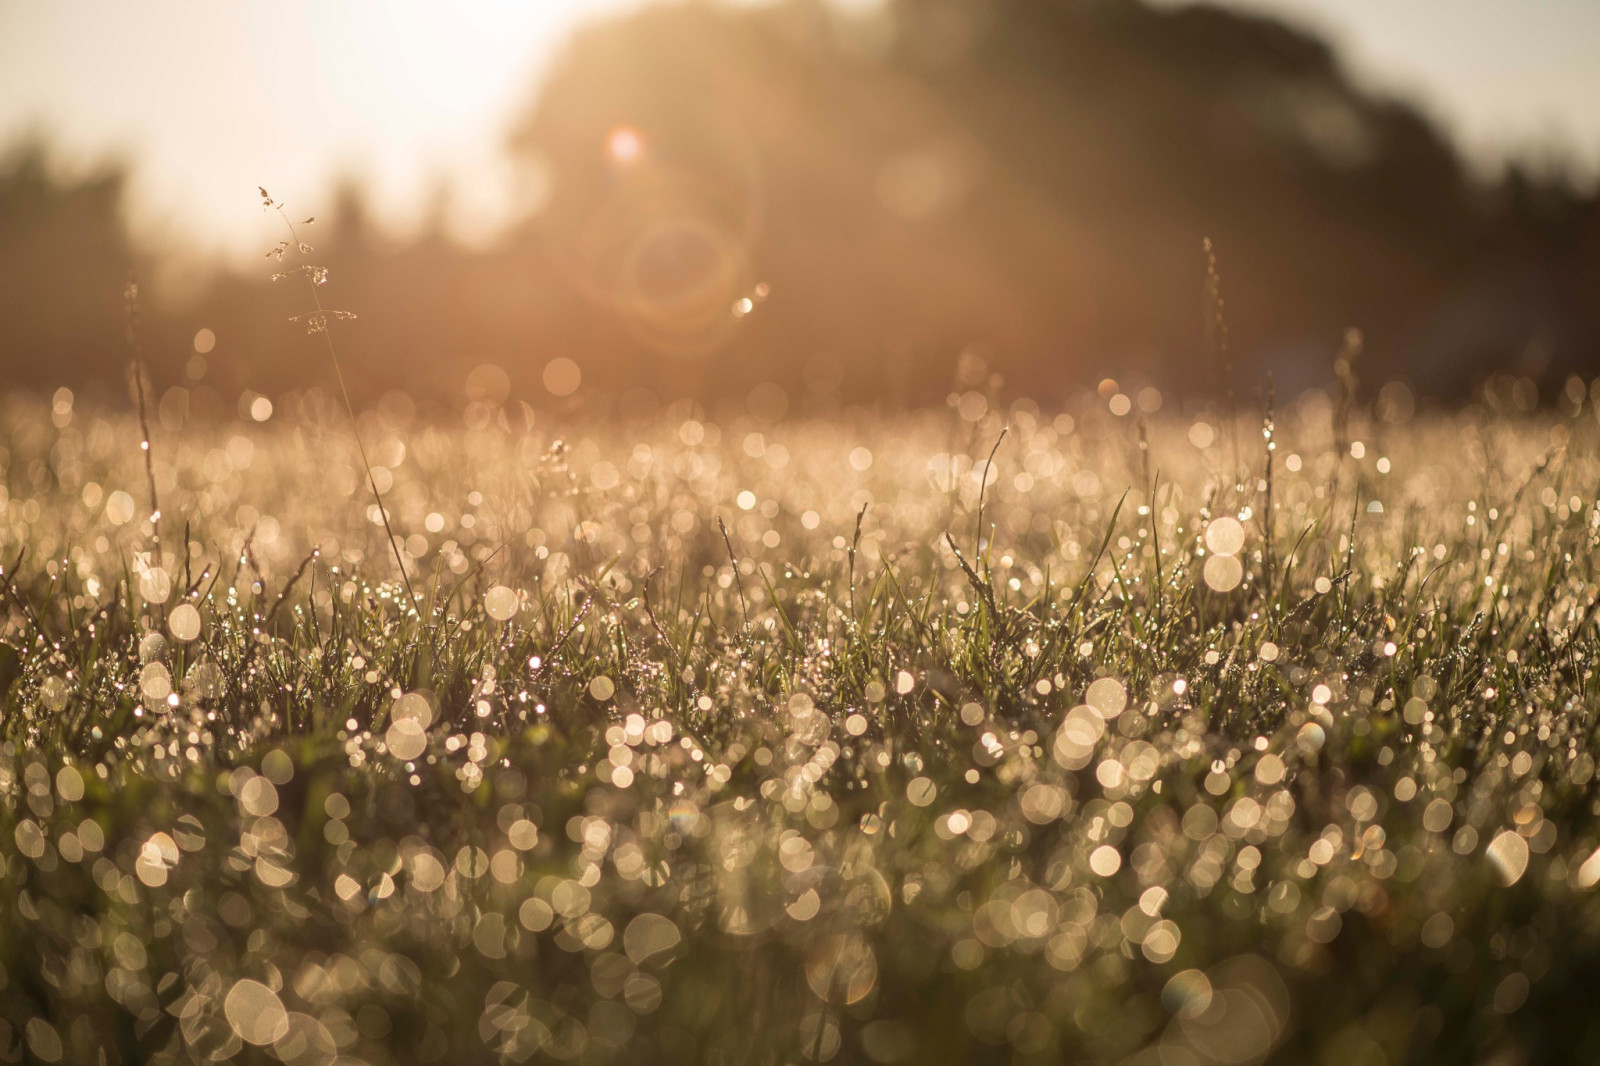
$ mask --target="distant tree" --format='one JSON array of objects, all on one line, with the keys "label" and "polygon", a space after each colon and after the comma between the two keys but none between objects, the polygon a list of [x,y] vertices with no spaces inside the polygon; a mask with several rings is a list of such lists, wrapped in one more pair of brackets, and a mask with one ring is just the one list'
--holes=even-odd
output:
[{"label": "distant tree", "polygon": [[121,216],[125,170],[114,164],[84,177],[63,182],[51,176],[45,146],[37,139],[18,146],[0,166],[0,369],[8,387],[46,387],[97,380],[108,385],[119,381],[126,362],[124,292],[135,257]]}]

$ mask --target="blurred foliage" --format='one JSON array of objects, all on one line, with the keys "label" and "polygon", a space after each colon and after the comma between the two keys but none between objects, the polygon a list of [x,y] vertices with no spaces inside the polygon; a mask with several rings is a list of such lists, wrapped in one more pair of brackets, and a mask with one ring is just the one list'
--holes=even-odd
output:
[{"label": "blurred foliage", "polygon": [[[985,351],[995,372],[1033,396],[1056,397],[1106,376],[1146,379],[1176,393],[1222,391],[1225,360],[1206,346],[1204,236],[1219,249],[1234,363],[1247,382],[1271,368],[1286,389],[1316,382],[1348,325],[1363,328],[1375,357],[1424,393],[1460,397],[1488,373],[1506,370],[1558,384],[1572,368],[1592,373],[1600,346],[1600,202],[1556,173],[1473,180],[1446,139],[1412,108],[1356,88],[1327,43],[1274,22],[1206,6],[1160,11],[1140,3],[902,0],[853,16],[812,0],[759,5],[686,4],[651,7],[580,32],[532,101],[508,146],[523,169],[530,216],[487,250],[452,244],[437,216],[416,239],[398,243],[373,230],[352,187],[334,205],[294,205],[332,220],[311,238],[363,323],[348,344],[353,389],[369,398],[398,385],[441,405],[458,401],[475,366],[500,366],[518,397],[541,397],[541,369],[556,357],[576,360],[596,399],[630,390],[715,402],[770,381],[819,414],[852,403],[918,405],[943,400],[950,383],[938,369],[968,345]],[[38,149],[23,152],[0,187],[0,359],[12,381],[34,385],[120,380],[115,290],[131,256],[115,212],[118,178],[58,187],[46,180]],[[321,380],[324,370],[286,322],[291,303],[252,273],[222,275],[193,291],[150,291],[150,360],[165,385],[200,379],[232,400],[245,387],[272,394]],[[204,327],[221,341],[195,364],[192,339]]]}]

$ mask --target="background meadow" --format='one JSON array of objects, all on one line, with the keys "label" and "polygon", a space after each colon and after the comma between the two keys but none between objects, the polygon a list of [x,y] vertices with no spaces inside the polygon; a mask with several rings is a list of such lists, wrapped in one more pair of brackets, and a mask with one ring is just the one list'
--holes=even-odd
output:
[{"label": "background meadow", "polygon": [[438,429],[394,404],[360,420],[395,540],[367,501],[345,413],[312,398],[261,423],[196,424],[151,435],[161,539],[151,521],[137,419],[83,408],[70,395],[6,410],[8,466],[31,473],[4,507],[12,638],[5,706],[6,858],[5,1049],[34,1060],[372,1062],[562,1059],[1170,1062],[1542,1060],[1594,1041],[1586,1013],[1570,1008],[1595,958],[1593,791],[1594,407],[1576,378],[1547,414],[1515,413],[1514,385],[1457,415],[1413,416],[1392,393],[1382,416],[1314,394],[1262,421],[1136,411],[1125,394],[1090,395],[1052,414],[968,392],[951,411],[861,424],[706,420],[686,405],[634,423],[566,424],[498,407],[476,428]]}]

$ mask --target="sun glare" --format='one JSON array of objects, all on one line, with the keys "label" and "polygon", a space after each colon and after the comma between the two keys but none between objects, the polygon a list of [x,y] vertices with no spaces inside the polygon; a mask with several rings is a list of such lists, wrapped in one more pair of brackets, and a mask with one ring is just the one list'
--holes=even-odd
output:
[{"label": "sun glare", "polygon": [[322,191],[331,175],[351,175],[370,191],[376,216],[401,231],[421,219],[441,188],[450,194],[452,228],[490,232],[523,195],[503,161],[506,128],[534,96],[544,64],[583,22],[624,11],[638,0],[476,0],[441,10],[409,0],[303,0],[217,5],[187,0],[135,10],[87,0],[65,0],[60,4],[0,13],[0,145],[16,130],[48,126],[64,167],[83,167],[111,152],[136,148],[139,166],[132,190],[135,225],[251,257],[271,224],[259,221],[245,192],[262,183],[296,202]]},{"label": "sun glare", "polygon": [[607,139],[607,151],[611,159],[617,163],[626,164],[635,161],[643,152],[643,141],[637,130],[627,125],[612,130]]}]

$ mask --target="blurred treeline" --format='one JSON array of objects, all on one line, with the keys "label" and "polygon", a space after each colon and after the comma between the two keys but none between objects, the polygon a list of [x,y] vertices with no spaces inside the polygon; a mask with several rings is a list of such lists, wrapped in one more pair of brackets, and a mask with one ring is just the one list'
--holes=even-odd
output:
[{"label": "blurred treeline", "polygon": [[[813,0],[762,6],[662,5],[581,32],[533,98],[507,149],[549,189],[545,203],[488,250],[458,246],[437,226],[398,244],[368,223],[358,189],[341,191],[308,236],[330,274],[326,302],[360,314],[339,336],[351,389],[367,399],[396,387],[435,404],[458,401],[475,366],[478,392],[548,399],[540,375],[552,359],[572,359],[584,374],[580,396],[742,398],[759,382],[781,385],[792,409],[823,410],[836,403],[938,404],[955,388],[959,352],[976,349],[1011,388],[1046,398],[1109,376],[1183,394],[1222,389],[1227,364],[1246,393],[1271,369],[1281,391],[1323,381],[1349,325],[1366,334],[1365,381],[1407,377],[1421,392],[1451,397],[1498,370],[1537,378],[1600,370],[1600,200],[1561,179],[1512,169],[1492,183],[1471,176],[1446,138],[1413,109],[1357,90],[1327,43],[1274,22],[1205,7],[1158,11],[1133,0],[897,0],[858,16]],[[122,385],[125,278],[138,258],[121,219],[121,174],[56,185],[33,148],[0,173],[0,365],[9,386]],[[174,293],[146,287],[142,337],[153,377],[166,386],[202,381],[230,400],[246,388],[271,394],[332,381],[324,351],[287,317],[307,310],[304,286],[273,285],[267,263]],[[1227,352],[1208,295],[1204,237],[1218,248]],[[193,338],[202,327],[215,332],[216,348],[196,361]]]}]

